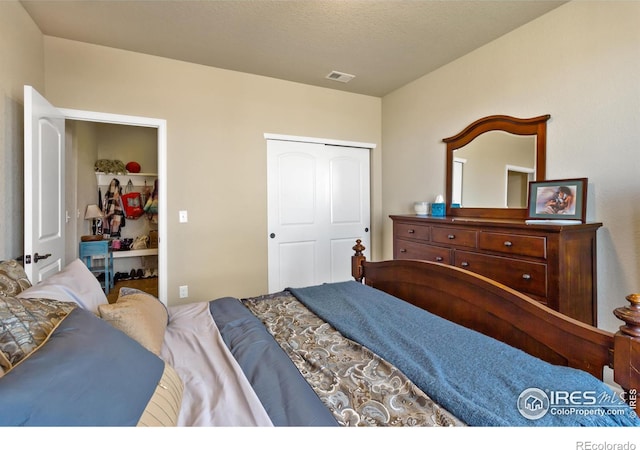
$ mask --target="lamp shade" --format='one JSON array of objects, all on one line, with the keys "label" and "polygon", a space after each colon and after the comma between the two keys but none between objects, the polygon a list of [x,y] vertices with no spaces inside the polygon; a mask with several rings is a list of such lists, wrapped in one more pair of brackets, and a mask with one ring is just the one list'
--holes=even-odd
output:
[{"label": "lamp shade", "polygon": [[87,219],[91,219],[102,218],[103,214],[101,210],[97,205],[93,204],[92,205],[88,205],[85,214],[84,218]]}]

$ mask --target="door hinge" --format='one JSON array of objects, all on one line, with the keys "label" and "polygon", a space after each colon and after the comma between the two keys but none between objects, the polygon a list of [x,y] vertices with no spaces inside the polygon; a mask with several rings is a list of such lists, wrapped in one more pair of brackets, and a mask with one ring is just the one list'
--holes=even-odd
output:
[{"label": "door hinge", "polygon": [[24,258],[24,263],[27,264],[31,264],[31,255],[25,255]]}]

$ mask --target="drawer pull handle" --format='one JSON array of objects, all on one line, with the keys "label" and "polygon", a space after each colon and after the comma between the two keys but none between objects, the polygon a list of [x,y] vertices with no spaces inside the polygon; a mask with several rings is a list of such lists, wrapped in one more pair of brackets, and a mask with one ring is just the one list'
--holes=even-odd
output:
[{"label": "drawer pull handle", "polygon": [[454,234],[450,234],[446,237],[449,237],[447,238],[451,240],[455,239],[455,235]]},{"label": "drawer pull handle", "polygon": [[514,244],[510,241],[505,241],[504,244],[504,246],[509,247],[510,247]]},{"label": "drawer pull handle", "polygon": [[406,249],[402,248],[398,251],[400,251],[400,253],[406,253],[407,251]]},{"label": "drawer pull handle", "polygon": [[461,263],[461,267],[466,268],[467,266],[468,268],[470,264],[467,262],[465,261]]},{"label": "drawer pull handle", "polygon": [[434,259],[436,260],[434,261],[439,262],[443,261],[443,257],[439,256]]},{"label": "drawer pull handle", "polygon": [[530,280],[532,278],[530,274],[525,273],[525,274],[522,275],[522,278],[525,280]]},{"label": "drawer pull handle", "polygon": [[414,234],[415,232],[415,230],[411,229],[409,229],[408,232],[410,234]]}]

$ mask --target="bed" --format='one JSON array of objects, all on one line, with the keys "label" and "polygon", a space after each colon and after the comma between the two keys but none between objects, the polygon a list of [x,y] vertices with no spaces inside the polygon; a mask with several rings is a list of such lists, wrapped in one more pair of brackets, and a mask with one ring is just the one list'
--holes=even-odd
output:
[{"label": "bed", "polygon": [[[97,281],[78,260],[45,281],[32,287],[15,262],[0,263],[0,424],[48,426],[341,426],[639,426],[635,396],[640,379],[637,368],[640,345],[638,297],[629,295],[630,305],[615,310],[623,325],[616,335],[569,319],[498,283],[458,268],[422,261],[367,262],[357,241],[352,260],[353,281],[301,287],[244,299],[229,297],[167,308],[152,295],[132,289],[122,289],[117,302],[108,305]],[[610,367],[620,388],[602,382],[604,367]]]}]

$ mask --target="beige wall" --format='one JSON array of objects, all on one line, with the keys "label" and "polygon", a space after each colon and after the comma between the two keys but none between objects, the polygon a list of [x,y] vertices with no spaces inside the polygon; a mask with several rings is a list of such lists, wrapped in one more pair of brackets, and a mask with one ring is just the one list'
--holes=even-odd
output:
[{"label": "beige wall", "polygon": [[385,219],[383,257],[392,257],[391,226],[387,214],[410,213],[412,201],[431,198],[444,191],[445,146],[440,139],[456,134],[473,121],[488,115],[501,114],[527,118],[549,113],[547,148],[547,179],[588,177],[588,219],[604,222],[598,233],[598,260],[599,326],[615,331],[621,323],[610,313],[613,308],[626,304],[624,296],[640,290],[640,209],[637,198],[640,192],[640,127],[640,2],[600,2],[571,2],[464,57],[406,86],[383,98],[383,212]]},{"label": "beige wall", "polygon": [[[372,156],[373,212],[372,241],[380,234],[380,143],[381,99],[224,70],[45,36],[46,96],[55,105],[59,107],[166,119],[168,135],[168,251],[168,302],[178,303],[178,285],[189,285],[189,301],[212,299],[223,295],[246,296],[267,292],[266,144],[263,133],[274,133],[374,143],[378,145]],[[189,223],[178,223],[178,210],[188,210]]]},{"label": "beige wall", "polygon": [[16,1],[0,1],[0,180],[0,260],[14,258],[22,255],[23,249],[23,184],[24,180],[23,147],[23,86],[27,84],[39,89],[44,88],[44,48],[42,35],[22,6]]}]

